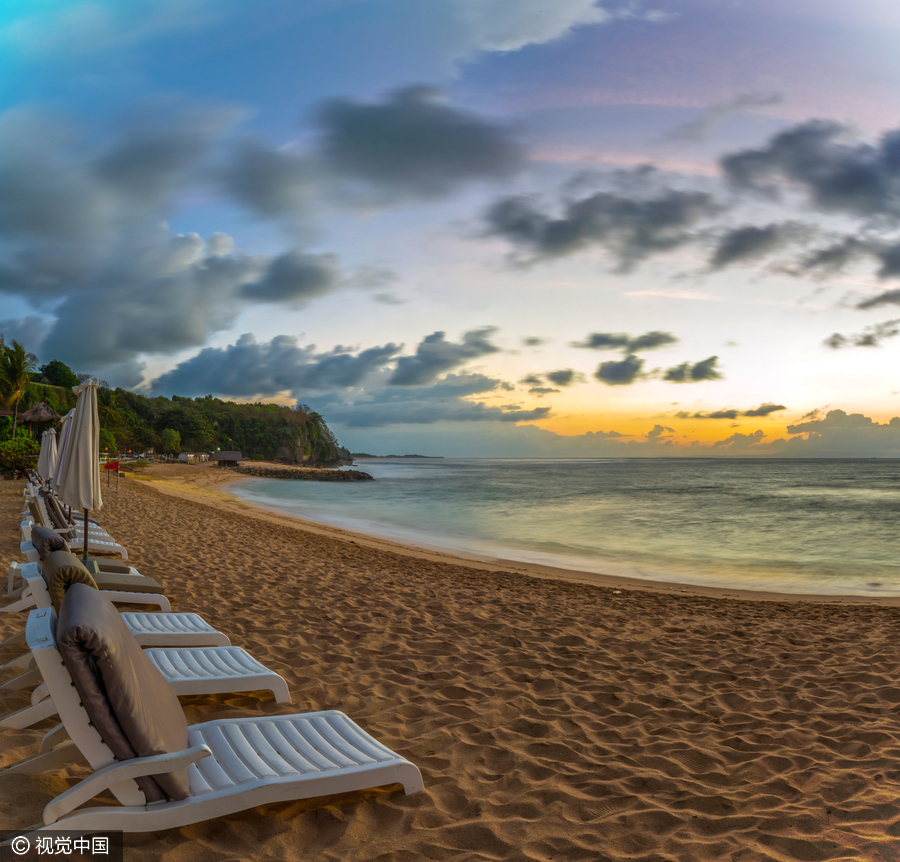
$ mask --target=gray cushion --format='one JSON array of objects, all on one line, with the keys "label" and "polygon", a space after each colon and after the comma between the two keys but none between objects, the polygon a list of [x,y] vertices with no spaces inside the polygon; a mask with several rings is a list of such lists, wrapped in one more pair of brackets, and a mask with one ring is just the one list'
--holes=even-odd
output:
[{"label": "gray cushion", "polygon": [[32,544],[37,551],[40,559],[43,561],[52,553],[56,551],[64,551],[69,552],[70,548],[66,541],[53,530],[39,525],[36,523],[32,526],[31,535],[31,540]]},{"label": "gray cushion", "polygon": [[[145,654],[113,605],[101,592],[80,583],[71,586],[65,594],[57,625],[57,645],[92,723],[119,761],[180,751],[188,748],[188,729],[182,708],[172,688]],[[164,794],[172,799],[183,799],[189,795],[187,770],[136,779],[149,802],[161,800]]]}]

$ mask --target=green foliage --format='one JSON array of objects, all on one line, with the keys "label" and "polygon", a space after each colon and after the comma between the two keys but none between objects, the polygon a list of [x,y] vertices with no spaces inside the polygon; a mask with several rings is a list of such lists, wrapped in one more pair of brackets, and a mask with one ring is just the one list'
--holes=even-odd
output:
[{"label": "green foliage", "polygon": [[179,432],[170,428],[163,431],[160,445],[163,452],[173,454],[178,454],[181,450],[181,437]]},{"label": "green foliage", "polygon": [[36,465],[41,446],[29,437],[21,437],[17,435],[16,439],[0,441],[0,470],[23,472],[27,469],[32,468]]},{"label": "green foliage", "polygon": [[117,452],[115,439],[112,433],[107,430],[108,429],[101,428],[100,432],[99,449],[101,454],[106,454],[112,457]]},{"label": "green foliage", "polygon": [[[283,460],[289,463],[332,464],[350,456],[341,449],[322,417],[304,405],[293,408],[272,404],[237,404],[208,396],[194,399],[176,396],[152,398],[102,384],[97,395],[102,437],[100,450],[141,452],[151,448],[172,453],[223,450],[237,450],[248,460]],[[34,374],[26,375],[26,385],[19,395],[23,409],[42,399],[60,415],[66,414],[76,403],[70,385],[77,385],[78,377],[60,360],[50,360]],[[20,345],[6,346],[0,337],[0,354],[5,357],[14,353],[32,372],[35,363],[28,367],[28,356]],[[0,423],[0,439],[9,439],[11,427]],[[0,382],[0,399],[4,389]]]},{"label": "green foliage", "polygon": [[53,386],[70,389],[79,385],[79,381],[75,374],[69,367],[59,360],[53,360],[48,363],[40,367],[38,371],[38,382],[45,383]]},{"label": "green foliage", "polygon": [[[13,417],[4,416],[0,418],[0,441],[7,441],[11,439],[12,435]],[[31,435],[27,426],[20,424],[16,426],[16,439],[31,439]]]},{"label": "green foliage", "polygon": [[15,427],[19,403],[24,392],[31,382],[31,374],[35,370],[37,359],[32,353],[27,352],[19,342],[14,341],[8,346],[0,337],[0,400],[6,408],[14,407],[14,420],[13,427]]}]

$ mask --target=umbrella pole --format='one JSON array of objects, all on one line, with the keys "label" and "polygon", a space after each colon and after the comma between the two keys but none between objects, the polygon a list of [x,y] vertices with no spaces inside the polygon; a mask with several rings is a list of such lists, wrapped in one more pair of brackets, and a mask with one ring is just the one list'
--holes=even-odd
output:
[{"label": "umbrella pole", "polygon": [[89,538],[88,529],[88,509],[84,508],[84,545],[83,560],[86,564],[88,560],[88,542]]}]

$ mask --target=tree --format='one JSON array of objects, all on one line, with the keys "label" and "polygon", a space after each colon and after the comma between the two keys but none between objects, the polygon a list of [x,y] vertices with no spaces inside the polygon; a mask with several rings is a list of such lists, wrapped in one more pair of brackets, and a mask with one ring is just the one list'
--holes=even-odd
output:
[{"label": "tree", "polygon": [[31,375],[36,370],[37,360],[35,355],[25,351],[24,347],[17,341],[13,341],[10,346],[0,341],[0,388],[5,408],[14,405],[13,434],[14,438],[17,419],[19,402],[25,390],[31,382]]},{"label": "tree", "polygon": [[69,367],[59,360],[53,360],[39,367],[39,372],[48,384],[68,389],[71,389],[79,385],[79,381],[75,374]]},{"label": "tree", "polygon": [[179,432],[172,429],[165,429],[161,436],[161,447],[164,452],[168,454],[178,454],[181,450],[181,438]]},{"label": "tree", "polygon": [[115,455],[116,451],[117,451],[115,438],[111,432],[104,428],[100,429],[99,449],[101,454]]}]

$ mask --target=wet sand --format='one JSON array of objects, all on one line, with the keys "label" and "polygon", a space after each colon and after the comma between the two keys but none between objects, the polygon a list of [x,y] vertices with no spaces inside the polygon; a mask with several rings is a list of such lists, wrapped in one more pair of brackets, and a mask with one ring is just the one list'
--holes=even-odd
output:
[{"label": "wet sand", "polygon": [[[663,862],[850,859],[898,862],[900,853],[900,611],[895,600],[760,596],[641,583],[468,560],[417,550],[252,508],[222,489],[237,475],[205,466],[154,465],[143,478],[127,476],[107,490],[98,520],[128,548],[132,565],[165,584],[174,610],[197,612],[287,679],[295,703],[281,706],[263,694],[181,698],[189,720],[337,708],[421,768],[426,789],[413,797],[391,788],[273,805],[167,832],[126,836],[125,860],[264,860],[629,860]],[[0,828],[19,828],[38,823],[44,805],[88,771],[77,765],[51,776],[0,776]],[[21,484],[0,484],[0,548],[7,559],[22,559],[16,540]],[[1,730],[3,764],[31,754],[51,720],[28,731]],[[22,628],[25,616],[0,622],[0,638]],[[5,710],[27,705],[26,694],[5,695]]]}]

